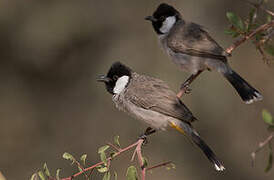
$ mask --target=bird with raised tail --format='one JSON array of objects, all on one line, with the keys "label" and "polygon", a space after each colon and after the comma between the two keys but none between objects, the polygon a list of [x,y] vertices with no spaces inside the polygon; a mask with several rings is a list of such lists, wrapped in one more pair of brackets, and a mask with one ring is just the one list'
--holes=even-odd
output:
[{"label": "bird with raised tail", "polygon": [[202,140],[200,136],[191,124],[196,119],[189,110],[169,87],[166,83],[161,80],[148,76],[138,74],[119,62],[114,62],[110,68],[107,74],[100,76],[97,80],[101,82],[104,82],[107,90],[112,95],[112,99],[118,109],[128,113],[129,114],[145,123],[149,126],[150,132],[154,132],[157,130],[163,130],[174,129],[186,136],[199,147],[213,165],[217,171],[223,171],[225,168],[221,162],[207,144]]},{"label": "bird with raised tail", "polygon": [[231,84],[236,90],[239,95],[246,104],[249,104],[263,99],[261,94],[234,71],[232,69],[228,64],[226,56],[228,55],[224,50],[208,33],[203,27],[195,23],[184,20],[181,14],[173,7],[162,2],[155,11],[152,16],[148,16],[144,19],[151,21],[154,29],[157,34],[159,40],[162,47],[175,64],[179,66],[183,70],[191,73],[191,75],[181,86],[181,90],[178,94],[179,98],[187,90],[189,90],[189,85],[199,74],[205,70],[215,70],[222,74]]}]

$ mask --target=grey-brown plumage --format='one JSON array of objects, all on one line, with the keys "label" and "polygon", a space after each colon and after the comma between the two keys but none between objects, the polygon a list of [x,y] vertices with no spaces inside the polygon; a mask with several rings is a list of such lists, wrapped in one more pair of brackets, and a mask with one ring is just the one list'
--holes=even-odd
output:
[{"label": "grey-brown plumage", "polygon": [[216,41],[209,36],[208,32],[205,31],[200,25],[193,23],[190,22],[186,22],[182,20],[178,20],[175,25],[179,28],[172,28],[169,33],[167,37],[167,46],[173,51],[177,53],[183,52],[183,53],[194,56],[211,58],[223,61],[225,63],[227,61],[225,57],[226,53],[221,46],[218,45]]},{"label": "grey-brown plumage", "polygon": [[113,95],[112,97],[113,101],[118,109],[128,113],[128,114],[145,123],[156,130],[165,130],[174,128],[188,137],[199,147],[213,164],[216,170],[220,171],[224,170],[222,163],[218,160],[216,156],[206,143],[202,140],[191,124],[196,119],[189,110],[169,87],[166,83],[161,80],[148,76],[138,74],[119,62],[113,64],[108,72],[107,76],[100,76],[99,81],[105,82],[107,91]]},{"label": "grey-brown plumage", "polygon": [[151,21],[154,29],[156,32],[161,45],[164,50],[169,56],[175,64],[177,64],[182,70],[192,73],[191,81],[184,84],[188,86],[203,70],[215,70],[222,74],[232,85],[245,103],[249,104],[255,101],[262,100],[262,95],[235,72],[231,68],[228,63],[226,58],[227,54],[223,48],[216,42],[202,26],[183,19],[180,13],[173,7],[164,3],[159,5],[159,6],[153,14],[153,16],[146,17],[146,19]]},{"label": "grey-brown plumage", "polygon": [[179,119],[186,122],[193,122],[196,118],[192,114],[188,108],[179,100],[174,92],[170,89],[166,83],[161,80],[151,77],[137,74],[133,71],[131,81],[128,86],[124,94],[125,99],[131,102],[137,106],[140,107],[161,113],[168,116]]}]

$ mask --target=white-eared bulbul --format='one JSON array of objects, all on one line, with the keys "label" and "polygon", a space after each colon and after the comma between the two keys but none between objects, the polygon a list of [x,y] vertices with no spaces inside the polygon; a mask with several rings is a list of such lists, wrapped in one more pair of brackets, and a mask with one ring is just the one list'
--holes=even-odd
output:
[{"label": "white-eared bulbul", "polygon": [[216,156],[206,143],[202,140],[191,124],[196,119],[189,110],[169,87],[166,83],[161,80],[147,76],[138,74],[119,62],[115,62],[110,68],[107,75],[103,75],[98,78],[98,81],[105,83],[108,92],[113,95],[112,97],[113,101],[118,109],[123,111],[144,122],[152,128],[158,130],[174,129],[188,137],[201,149],[214,166],[217,171],[222,171],[225,169],[221,162],[217,158]]},{"label": "white-eared bulbul", "polygon": [[151,21],[154,29],[158,36],[161,45],[164,50],[171,58],[173,62],[183,70],[191,73],[192,74],[184,84],[182,84],[181,89],[187,88],[194,79],[204,70],[215,70],[222,74],[232,85],[246,104],[249,104],[255,101],[262,100],[263,96],[234,71],[232,70],[227,61],[227,54],[224,50],[208,33],[203,27],[195,23],[184,20],[180,13],[174,8],[168,4],[162,3],[158,7],[152,16],[148,16],[144,19]]}]

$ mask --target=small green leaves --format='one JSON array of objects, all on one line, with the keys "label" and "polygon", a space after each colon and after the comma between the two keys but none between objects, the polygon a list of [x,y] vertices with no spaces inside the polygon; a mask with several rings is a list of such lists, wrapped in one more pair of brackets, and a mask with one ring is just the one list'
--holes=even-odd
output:
[{"label": "small green leaves", "polygon": [[109,171],[105,173],[103,177],[103,180],[110,180],[111,175]]},{"label": "small green leaves", "polygon": [[44,163],[43,168],[44,172],[48,178],[49,176],[50,178],[50,173],[46,163]]},{"label": "small green leaves", "polygon": [[87,154],[83,154],[80,158],[81,162],[85,165],[87,156]]},{"label": "small green leaves", "polygon": [[271,145],[271,141],[269,144],[269,154],[267,167],[265,168],[265,172],[269,172],[267,171],[271,170],[273,163],[273,154]]},{"label": "small green leaves", "polygon": [[109,145],[105,145],[101,147],[98,149],[98,152],[99,154],[106,151],[109,147]]},{"label": "small green leaves", "polygon": [[105,166],[100,165],[96,167],[98,171],[98,172],[103,173],[107,172],[108,170],[109,169]]},{"label": "small green leaves", "polygon": [[60,173],[61,169],[57,169],[56,174],[56,180],[60,180]]},{"label": "small green leaves", "polygon": [[236,30],[232,29],[228,29],[224,31],[225,34],[230,35],[234,38],[240,35],[237,31],[236,33]]},{"label": "small green leaves", "polygon": [[103,153],[100,153],[100,158],[102,162],[104,162],[105,165],[107,165],[107,160],[105,152],[101,152]]},{"label": "small green leaves", "polygon": [[110,147],[109,145],[105,145],[103,146],[98,149],[98,153],[100,154],[100,158],[103,163],[104,161],[105,167],[107,164],[107,159],[105,151]]},{"label": "small green leaves", "polygon": [[72,165],[75,161],[75,158],[70,154],[66,152],[65,152],[62,157],[67,160],[68,160],[72,161]]},{"label": "small green leaves", "polygon": [[235,14],[232,12],[227,12],[226,15],[231,24],[236,28],[243,32],[245,31],[244,23],[243,22],[240,17],[239,17]]},{"label": "small green leaves", "polygon": [[127,170],[126,176],[127,180],[138,180],[137,171],[135,167],[134,166],[130,166]]},{"label": "small green leaves", "polygon": [[118,176],[116,171],[114,171],[114,180],[118,180]]},{"label": "small green leaves", "polygon": [[262,116],[265,123],[267,123],[267,124],[272,126],[273,125],[274,125],[273,119],[271,114],[266,110],[264,109],[262,112]]},{"label": "small green leaves", "polygon": [[38,174],[41,180],[46,180],[46,177],[42,171],[38,171]]},{"label": "small green leaves", "polygon": [[166,167],[167,170],[176,169],[176,165],[174,163],[170,163],[169,166]]},{"label": "small green leaves", "polygon": [[247,32],[249,32],[254,25],[253,23],[255,23],[253,21],[255,17],[255,15],[256,9],[254,8],[253,7],[249,13],[249,16],[247,28]]},{"label": "small green leaves", "polygon": [[37,173],[35,173],[31,176],[30,180],[38,180],[38,176]]},{"label": "small green leaves", "polygon": [[147,158],[143,157],[142,158],[143,163],[142,168],[146,168],[148,166],[148,162]]},{"label": "small green leaves", "polygon": [[116,135],[114,138],[114,144],[119,147],[120,147],[119,139],[119,135]]}]

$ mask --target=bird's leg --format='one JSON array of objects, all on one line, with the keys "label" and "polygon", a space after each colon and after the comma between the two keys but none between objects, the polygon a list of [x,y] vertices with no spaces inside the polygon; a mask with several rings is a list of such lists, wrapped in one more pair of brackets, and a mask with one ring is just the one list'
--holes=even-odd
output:
[{"label": "bird's leg", "polygon": [[187,94],[189,94],[191,91],[190,87],[189,87],[192,82],[204,71],[200,70],[195,74],[193,74],[181,85],[180,90],[177,94],[177,97],[180,98],[186,93]]},{"label": "bird's leg", "polygon": [[144,143],[142,144],[146,144],[147,142],[147,136],[148,136],[156,132],[156,130],[150,127],[149,126],[141,136],[139,136],[139,139],[144,139]]}]

